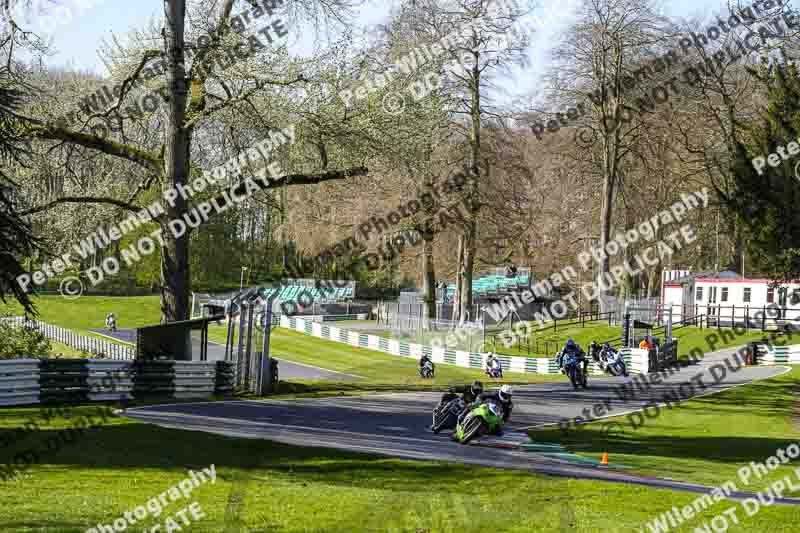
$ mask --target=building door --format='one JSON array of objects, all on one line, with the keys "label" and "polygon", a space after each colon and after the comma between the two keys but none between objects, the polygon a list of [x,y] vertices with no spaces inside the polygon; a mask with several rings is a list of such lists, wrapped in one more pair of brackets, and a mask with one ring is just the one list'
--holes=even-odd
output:
[{"label": "building door", "polygon": [[717,286],[713,286],[709,288],[708,315],[716,315],[717,308],[713,307],[717,301]]}]

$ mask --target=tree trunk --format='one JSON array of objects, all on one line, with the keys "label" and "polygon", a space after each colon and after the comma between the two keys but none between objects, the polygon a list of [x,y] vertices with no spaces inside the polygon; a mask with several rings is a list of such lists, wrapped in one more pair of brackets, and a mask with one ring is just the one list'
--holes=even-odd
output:
[{"label": "tree trunk", "polygon": [[451,318],[454,321],[459,321],[461,316],[461,311],[460,300],[462,296],[463,259],[464,253],[464,240],[463,235],[460,235],[458,239],[458,250],[457,267],[454,300],[453,305],[453,310]]},{"label": "tree trunk", "polygon": [[427,231],[422,233],[423,243],[423,255],[422,259],[423,263],[422,268],[423,278],[424,316],[429,319],[436,319],[436,279],[434,266],[433,245],[433,234]]},{"label": "tree trunk", "polygon": [[461,282],[461,297],[459,301],[460,307],[460,321],[472,320],[476,317],[471,316],[472,306],[472,286],[475,250],[475,226],[474,222],[469,222],[463,236],[463,248]]},{"label": "tree trunk", "polygon": [[659,296],[659,281],[661,268],[660,264],[653,267],[649,272],[647,292],[647,296],[651,298]]},{"label": "tree trunk", "polygon": [[460,287],[461,291],[459,302],[461,310],[460,315],[461,320],[472,320],[476,317],[469,316],[473,304],[472,289],[472,284],[477,235],[477,211],[474,207],[479,205],[480,159],[481,149],[481,72],[479,68],[480,53],[474,49],[471,77],[472,84],[471,91],[471,103],[470,108],[471,120],[469,167],[468,179],[466,185],[466,220],[463,237],[463,253],[461,265],[462,274]]},{"label": "tree trunk", "polygon": [[[600,231],[600,249],[605,250],[606,246],[609,241],[610,233],[612,210],[612,205],[614,194],[614,190],[612,178],[608,173],[605,173],[603,184],[603,194],[601,210]],[[609,259],[606,255],[602,254],[598,270],[598,289],[605,286],[605,280],[603,279],[609,272]],[[599,300],[600,312],[608,312],[608,306],[604,297],[606,291],[598,290],[599,296]]]},{"label": "tree trunk", "polygon": [[[165,0],[165,24],[163,33],[167,58],[166,78],[170,97],[166,125],[163,178],[164,192],[187,184],[189,173],[190,132],[185,128],[187,93],[184,52],[184,36],[185,0]],[[179,194],[173,205],[168,204],[165,211],[167,220],[162,222],[162,273],[161,302],[162,322],[184,320],[189,317],[189,296],[190,284],[188,231],[177,237],[165,227],[169,220],[181,219],[188,210],[187,201]]]}]

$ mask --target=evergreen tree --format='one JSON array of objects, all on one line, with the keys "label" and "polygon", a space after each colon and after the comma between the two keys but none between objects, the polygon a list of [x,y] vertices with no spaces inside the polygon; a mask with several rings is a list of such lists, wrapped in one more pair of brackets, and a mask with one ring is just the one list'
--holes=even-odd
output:
[{"label": "evergreen tree", "polygon": [[[800,145],[800,80],[797,65],[784,57],[765,60],[759,70],[751,72],[764,88],[767,100],[766,111],[748,127],[751,134],[748,140],[736,140],[736,159],[733,166],[733,187],[727,190],[716,187],[719,195],[749,233],[750,246],[759,268],[776,281],[787,281],[800,278],[800,217],[797,212],[800,201],[800,154],[790,155],[790,143],[795,142]],[[769,154],[778,153],[781,147],[787,157],[774,168],[767,162],[759,173],[753,163],[755,157],[769,158]]]},{"label": "evergreen tree", "polygon": [[20,163],[28,148],[22,141],[19,123],[14,116],[14,110],[19,104],[25,93],[26,87],[17,81],[7,66],[0,66],[0,300],[6,303],[6,297],[11,296],[23,305],[27,313],[35,314],[35,309],[28,295],[16,281],[17,277],[27,271],[22,264],[23,259],[32,255],[37,247],[37,241],[34,237],[28,224],[16,213],[13,202],[15,183],[6,171],[12,163]]}]

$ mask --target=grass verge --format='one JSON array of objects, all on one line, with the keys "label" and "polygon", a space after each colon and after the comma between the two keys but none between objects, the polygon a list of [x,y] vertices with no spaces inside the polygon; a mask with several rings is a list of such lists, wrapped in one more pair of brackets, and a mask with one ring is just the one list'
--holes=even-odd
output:
[{"label": "grass verge", "polygon": [[[0,502],[0,528],[11,533],[79,533],[100,523],[107,524],[162,493],[187,476],[187,469],[199,470],[214,464],[218,481],[199,486],[189,497],[167,505],[158,518],[147,517],[130,530],[142,531],[171,517],[180,523],[174,513],[196,500],[206,517],[185,529],[196,533],[215,532],[349,532],[551,532],[555,531],[618,532],[635,530],[673,505],[682,506],[692,501],[696,495],[644,487],[549,477],[522,472],[435,462],[416,462],[317,448],[290,447],[261,440],[236,439],[197,432],[172,430],[115,417],[100,427],[90,430],[30,467],[22,479],[0,483],[4,498]],[[800,508],[776,507],[767,509],[730,531],[794,531],[800,517]],[[70,419],[93,409],[80,407],[66,417],[56,417],[45,429],[30,434],[15,446],[2,449],[0,462],[5,462],[17,450],[43,443],[56,429],[69,425]],[[0,410],[0,435],[8,434],[40,411],[34,408]],[[724,503],[703,513],[694,523],[699,524],[725,509]],[[630,505],[609,505],[609,494]]]},{"label": "grass verge", "polygon": [[[488,385],[489,379],[482,371],[443,364],[436,365],[436,376],[433,380],[419,378],[417,360],[383,353],[323,339],[282,328],[274,328],[271,333],[270,350],[275,358],[311,365],[343,373],[361,376],[363,379],[347,379],[339,381],[318,381],[293,384],[282,384],[282,393],[310,393],[323,391],[408,390],[425,390],[442,389],[452,384],[470,382],[477,379]],[[491,380],[491,383],[534,383],[564,380],[564,376],[505,372],[503,380]],[[209,337],[212,341],[224,343],[227,335],[225,326],[209,325]]]},{"label": "grass verge", "polygon": [[[565,434],[556,428],[530,432],[532,440],[559,443],[598,458],[606,450],[612,462],[634,466],[643,473],[712,485],[732,481],[742,490],[757,490],[786,475],[794,476],[794,468],[800,466],[798,461],[783,465],[763,477],[743,485],[737,477],[737,470],[753,461],[761,463],[781,449],[800,440],[796,419],[798,380],[800,376],[800,367],[793,367],[789,373],[719,393],[694,399],[671,409],[663,407],[655,417],[646,419],[644,424],[635,429],[627,416],[616,417],[593,423],[581,425]],[[613,422],[619,422],[611,431],[607,430]]]}]

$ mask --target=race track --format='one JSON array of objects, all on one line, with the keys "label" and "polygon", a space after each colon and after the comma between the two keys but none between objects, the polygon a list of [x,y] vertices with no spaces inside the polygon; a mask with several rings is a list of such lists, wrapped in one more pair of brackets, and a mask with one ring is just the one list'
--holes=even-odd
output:
[{"label": "race track", "polygon": [[[353,397],[288,400],[234,401],[150,406],[125,410],[124,415],[142,421],[175,428],[204,431],[238,437],[267,439],[293,445],[327,447],[409,459],[450,461],[578,478],[624,482],[694,492],[708,492],[709,487],[677,481],[643,476],[628,472],[571,463],[548,456],[524,451],[460,445],[452,442],[447,434],[434,435],[428,429],[431,412],[441,393],[396,393]],[[508,428],[510,432],[556,423],[564,417],[584,416],[598,405],[605,405],[611,416],[638,410],[654,400],[660,401],[667,390],[687,382],[699,373],[707,388],[696,387],[696,395],[711,393],[784,373],[786,367],[746,367],[730,372],[716,386],[708,368],[721,363],[732,354],[732,349],[708,355],[703,363],[685,368],[632,399],[620,400],[616,390],[625,378],[590,378],[590,388],[574,392],[568,382],[515,386],[513,416]],[[800,500],[781,499],[780,503],[800,504]],[[737,496],[743,498],[751,495],[743,493]]]}]

